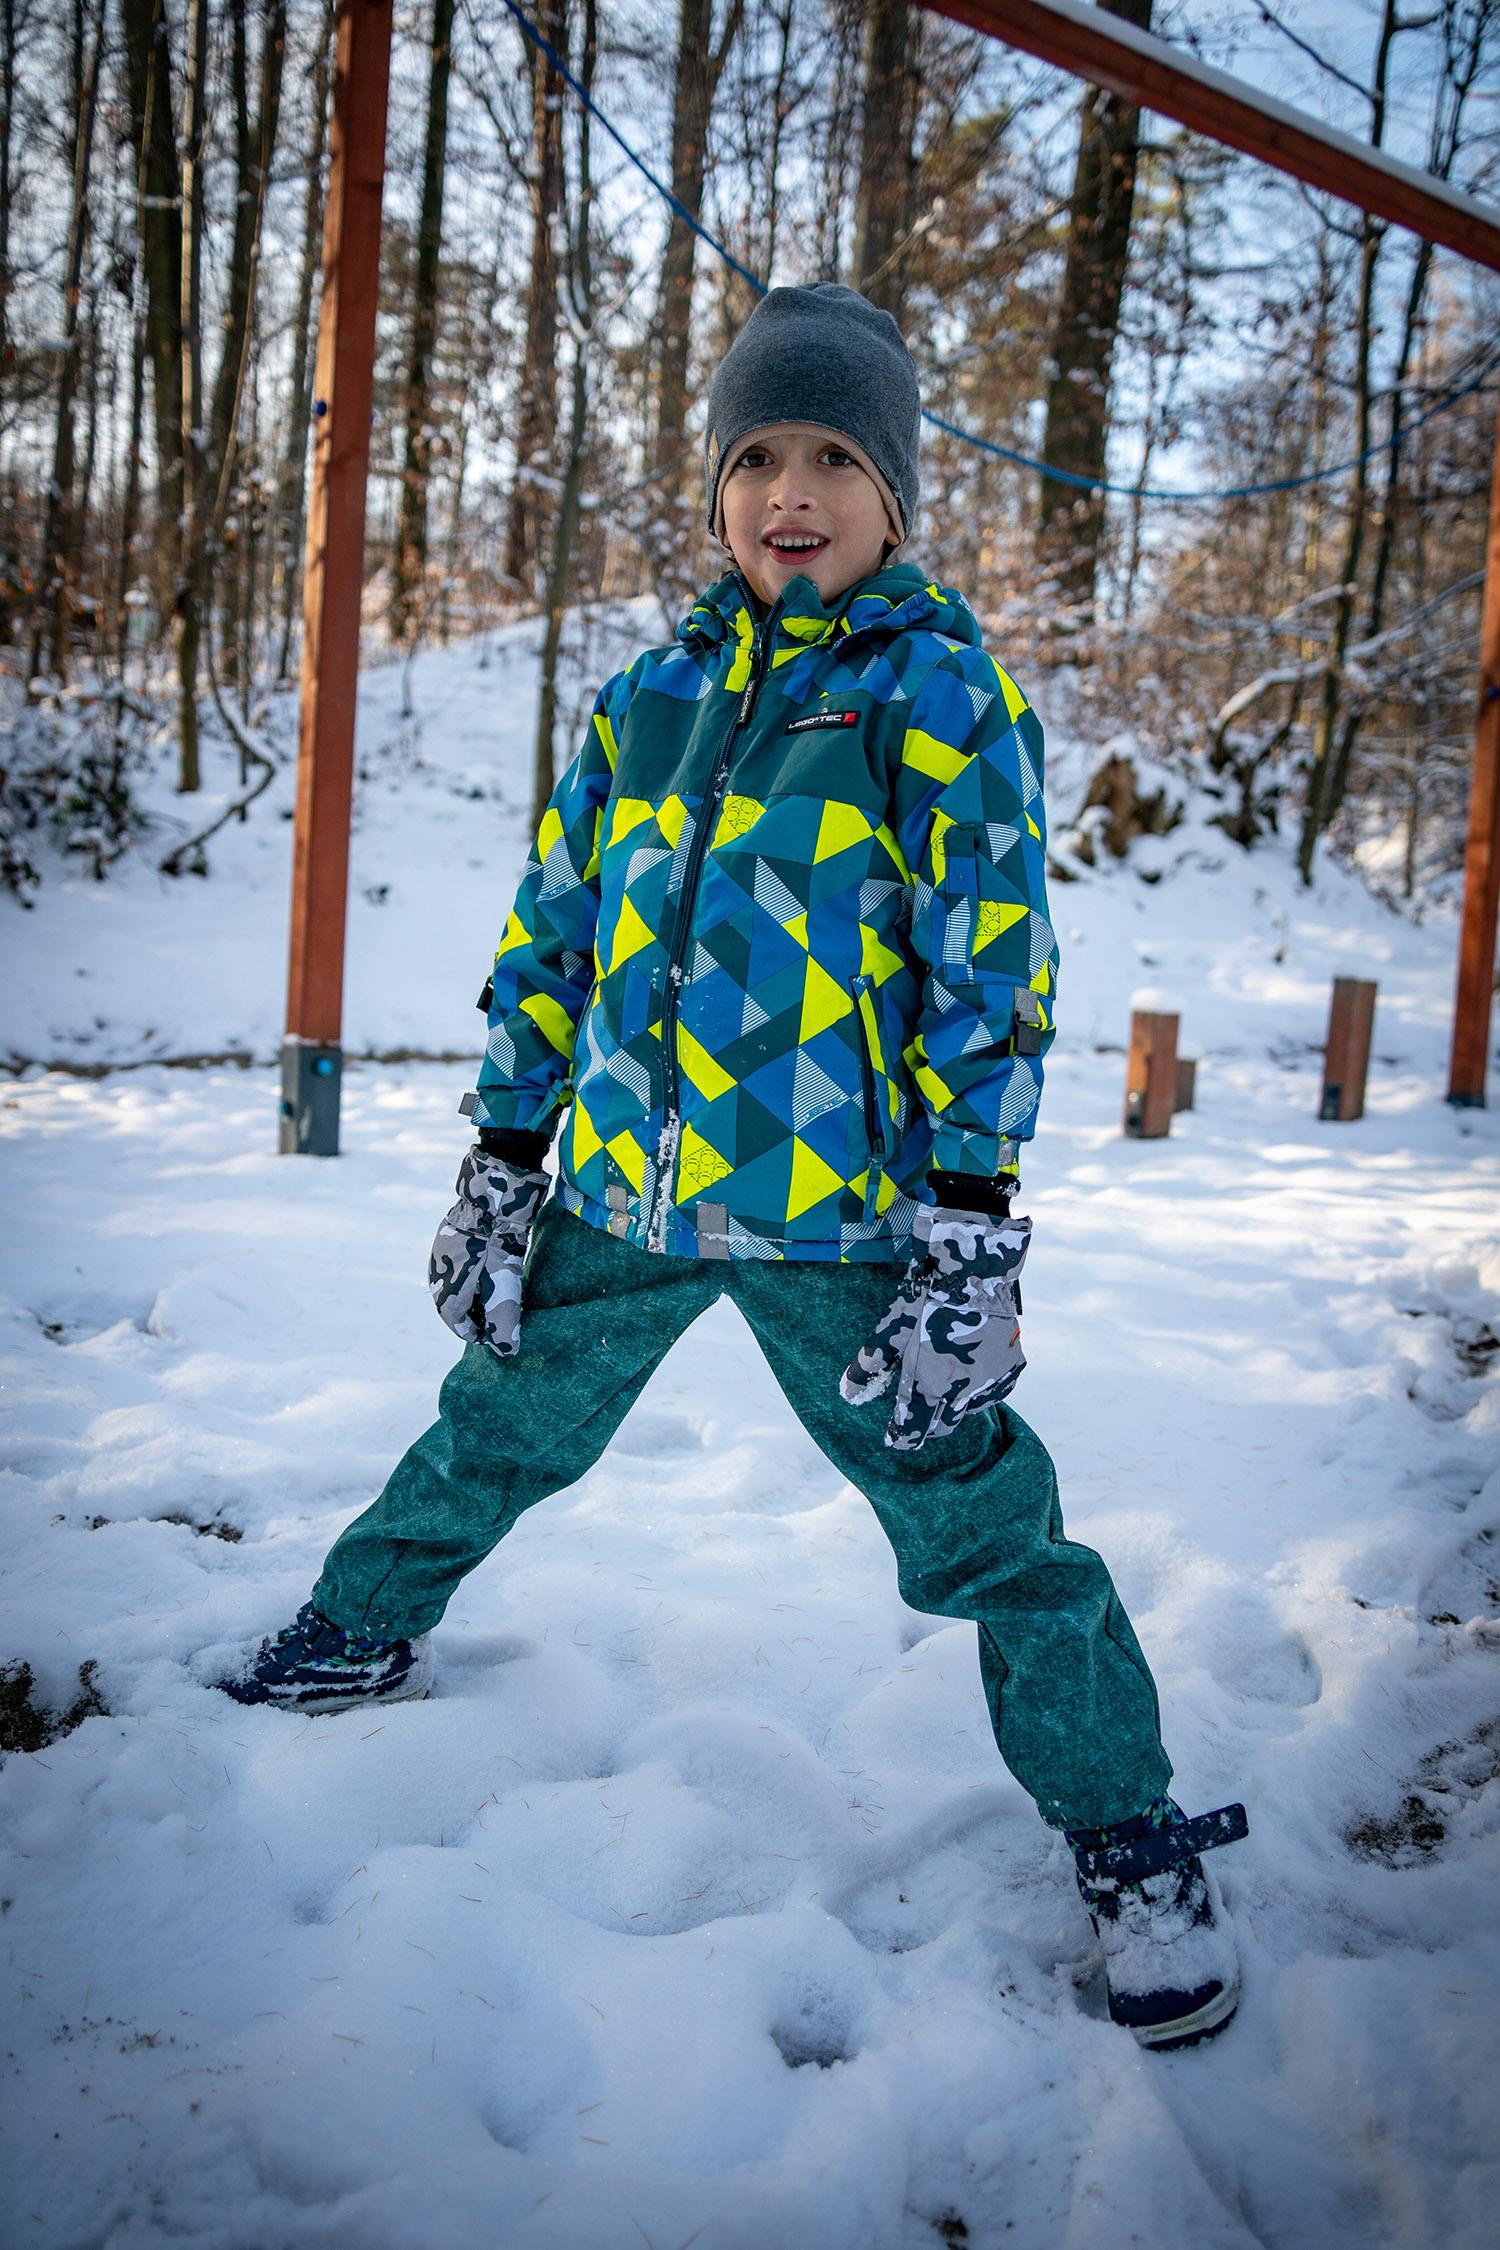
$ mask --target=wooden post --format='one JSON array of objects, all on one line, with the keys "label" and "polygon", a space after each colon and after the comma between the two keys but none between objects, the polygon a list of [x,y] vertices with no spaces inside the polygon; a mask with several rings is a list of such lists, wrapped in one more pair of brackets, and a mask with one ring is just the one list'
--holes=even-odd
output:
[{"label": "wooden post", "polygon": [[1176,1078],[1173,1108],[1174,1112],[1190,1111],[1194,1108],[1197,1059],[1178,1057],[1176,1065]]},{"label": "wooden post", "polygon": [[323,278],[314,392],[314,452],[306,534],[298,760],[286,1031],[282,1051],[281,1152],[335,1155],[338,1144],[342,987],[367,479],[393,0],[338,0],[329,177],[323,252]]},{"label": "wooden post", "polygon": [[1179,1019],[1176,1014],[1137,1009],[1132,1015],[1123,1129],[1128,1138],[1163,1138],[1169,1134],[1177,1087],[1177,1039]]},{"label": "wooden post", "polygon": [[1377,986],[1374,982],[1342,977],[1334,978],[1325,1054],[1325,1068],[1319,1116],[1322,1121],[1354,1121],[1363,1115]]},{"label": "wooden post", "polygon": [[1448,1099],[1457,1107],[1483,1107],[1486,1100],[1486,1071],[1495,975],[1497,917],[1500,913],[1500,424],[1498,420],[1489,523],[1481,632],[1480,673],[1474,766],[1471,784],[1459,960]]}]

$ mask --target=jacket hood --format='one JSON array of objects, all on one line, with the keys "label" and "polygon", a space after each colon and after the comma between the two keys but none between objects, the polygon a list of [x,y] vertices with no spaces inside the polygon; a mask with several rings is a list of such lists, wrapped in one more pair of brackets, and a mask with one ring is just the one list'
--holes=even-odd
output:
[{"label": "jacket hood", "polygon": [[[863,579],[825,605],[811,580],[799,574],[791,579],[770,615],[773,632],[804,644],[837,634],[885,639],[917,626],[970,646],[981,645],[980,628],[964,597],[955,590],[926,580],[914,565],[896,562]],[[677,639],[687,646],[714,646],[729,638],[744,642],[752,636],[757,611],[740,572],[732,570],[707,589],[677,627]]]}]

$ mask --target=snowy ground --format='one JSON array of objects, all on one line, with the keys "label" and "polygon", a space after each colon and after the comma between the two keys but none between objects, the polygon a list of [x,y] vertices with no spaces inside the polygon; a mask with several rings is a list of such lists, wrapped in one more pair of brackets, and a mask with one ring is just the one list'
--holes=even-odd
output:
[{"label": "snowy ground", "polygon": [[[306,1722],[233,1708],[201,1685],[217,1663],[291,1615],[328,1546],[425,1421],[452,1347],[422,1287],[427,1245],[461,1147],[462,1063],[353,1066],[337,1164],[277,1160],[270,1068],[27,1073],[0,1091],[6,1158],[1,1659],[29,1662],[43,1703],[66,1707],[90,1658],[108,1714],[0,1767],[1,2239],[59,2250],[300,2250],[355,2241],[377,2250],[685,2250],[1023,2250],[1488,2244],[1500,2174],[1495,2124],[1500,1703],[1500,1117],[1441,1105],[1453,938],[1397,923],[1335,872],[1304,896],[1282,860],[1192,829],[1154,846],[1159,884],[1125,871],[1057,890],[1065,1018],[1028,1181],[1036,1225],[1021,1406],[1057,1454],[1071,1530],[1105,1551],[1158,1673],[1180,1797],[1195,1809],[1243,1795],[1253,1834],[1219,1863],[1240,1932],[1247,1993],[1235,2026],[1198,2054],[1147,2058],[1108,2024],[1066,1858],[993,1756],[970,1631],[906,1611],[873,1519],[790,1420],[738,1314],[720,1306],[679,1346],[595,1473],[525,1521],[449,1609],[429,1704]],[[350,950],[350,1048],[473,1051],[477,991],[519,861],[529,670],[519,641],[483,673],[468,649],[418,667],[419,746],[395,714],[396,673],[368,682]],[[210,882],[51,883],[12,924],[0,1047],[81,1063],[276,1047],[289,829],[266,807],[215,851]],[[1118,1133],[1128,993],[1168,985],[1200,1064],[1198,1110],[1149,1147]],[[1353,1127],[1314,1122],[1328,976],[1374,974],[1382,985],[1369,1116]]]}]

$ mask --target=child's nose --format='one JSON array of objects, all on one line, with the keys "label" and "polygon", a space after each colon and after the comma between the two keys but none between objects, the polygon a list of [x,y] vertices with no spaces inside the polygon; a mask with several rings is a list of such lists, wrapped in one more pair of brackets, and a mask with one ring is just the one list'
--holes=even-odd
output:
[{"label": "child's nose", "polygon": [[783,466],[773,481],[770,494],[770,504],[781,512],[792,512],[811,505],[812,496],[805,478],[795,468]]}]

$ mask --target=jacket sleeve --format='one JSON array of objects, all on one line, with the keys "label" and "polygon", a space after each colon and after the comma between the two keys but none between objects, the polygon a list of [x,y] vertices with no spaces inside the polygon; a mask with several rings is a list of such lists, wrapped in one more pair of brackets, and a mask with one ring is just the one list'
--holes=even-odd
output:
[{"label": "jacket sleeve", "polygon": [[934,1125],[933,1170],[991,1176],[1018,1163],[1018,1144],[1033,1137],[1047,1051],[1054,1033],[1053,1005],[1058,955],[1046,905],[1042,731],[1016,683],[981,649],[957,648],[929,672],[910,711],[896,788],[893,825],[911,876],[913,949],[925,971],[918,1027],[904,1055]]},{"label": "jacket sleeve", "polygon": [[475,1126],[551,1132],[556,1112],[569,1098],[573,1051],[578,1025],[595,979],[594,945],[600,904],[599,875],[603,813],[613,779],[618,729],[629,697],[628,673],[619,673],[606,684],[595,703],[584,744],[553,792],[531,851],[495,959],[490,981],[487,1043],[472,1114]]}]

